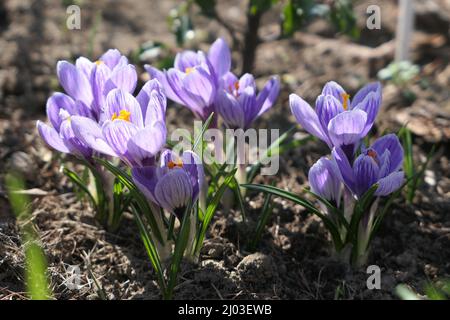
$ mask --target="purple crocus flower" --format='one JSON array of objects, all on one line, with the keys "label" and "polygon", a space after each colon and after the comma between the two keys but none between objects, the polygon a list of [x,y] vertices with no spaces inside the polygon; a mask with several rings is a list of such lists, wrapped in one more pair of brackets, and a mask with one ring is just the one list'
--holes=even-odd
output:
[{"label": "purple crocus flower", "polygon": [[57,65],[57,74],[61,85],[66,93],[56,92],[48,99],[46,109],[52,127],[40,121],[37,122],[38,131],[45,142],[54,149],[64,153],[69,153],[84,158],[90,158],[93,153],[92,148],[83,141],[74,133],[71,120],[73,116],[79,116],[87,118],[95,122],[99,122],[106,94],[115,88],[120,88],[129,92],[134,91],[137,80],[137,76],[134,66],[128,64],[128,59],[115,49],[110,49],[99,58],[95,63],[84,57],[77,58],[75,65],[65,61],[59,61]]},{"label": "purple crocus flower", "polygon": [[57,92],[52,95],[47,101],[46,109],[48,118],[53,126],[50,126],[40,121],[37,121],[37,128],[40,135],[47,144],[53,148],[61,152],[75,155],[84,158],[88,158],[92,156],[92,149],[77,138],[74,133],[71,124],[71,116],[75,115],[82,116],[93,119],[92,111],[82,102],[80,100],[76,101],[66,94]]},{"label": "purple crocus flower", "polygon": [[137,74],[134,66],[128,63],[128,59],[124,56],[116,49],[110,49],[100,57],[97,61],[93,62],[84,57],[77,58],[75,65],[65,61],[59,61],[57,64],[57,74],[61,85],[67,94],[75,100],[80,101],[92,110],[94,117],[98,118],[106,96],[108,92],[115,88],[119,88],[131,93],[133,93],[137,82]]},{"label": "purple crocus flower", "polygon": [[137,98],[122,89],[113,89],[107,95],[99,123],[88,117],[73,116],[71,121],[74,132],[79,139],[95,151],[110,156],[118,157],[131,166],[142,166],[153,164],[155,156],[166,143],[166,129],[165,122],[166,100],[157,80],[151,80],[145,84]]},{"label": "purple crocus flower", "polygon": [[404,172],[400,169],[402,168],[404,152],[397,135],[389,134],[378,139],[368,148],[363,148],[362,152],[351,165],[343,149],[336,146],[332,152],[333,157],[336,162],[342,177],[343,183],[358,197],[360,197],[366,192],[375,184],[379,185],[374,195],[381,196],[385,196],[395,191],[400,188],[404,181]]},{"label": "purple crocus flower", "polygon": [[329,159],[325,157],[321,157],[310,169],[308,175],[308,180],[311,187],[311,191],[333,203],[338,207],[339,207],[343,186],[340,177],[339,169],[334,161]]},{"label": "purple crocus flower", "polygon": [[212,45],[207,55],[200,51],[196,52],[187,50],[177,54],[174,63],[174,67],[168,70],[160,71],[148,65],[144,66],[151,76],[159,80],[163,87],[165,93],[168,98],[179,104],[188,107],[199,119],[206,120],[214,110],[214,103],[220,80],[231,68],[231,55],[230,50],[226,42],[222,39],[218,39]]},{"label": "purple crocus flower", "polygon": [[324,141],[330,148],[339,147],[343,149],[351,161],[355,151],[358,146],[361,139],[365,137],[372,127],[381,104],[382,89],[380,83],[371,83],[360,89],[350,102],[350,97],[340,85],[335,82],[328,82],[324,87],[321,94],[316,100],[316,107],[314,109],[300,97],[294,94],[290,94],[290,104],[291,110],[297,121],[306,131]]},{"label": "purple crocus flower", "polygon": [[267,83],[258,95],[257,92],[255,81],[251,74],[244,74],[239,80],[233,73],[229,72],[221,79],[221,88],[217,94],[216,103],[216,109],[223,119],[227,127],[235,129],[238,128],[247,129],[254,120],[273,106],[279,94],[280,88],[280,84],[277,77],[272,77]]},{"label": "purple crocus flower", "polygon": [[132,169],[132,176],[134,181],[139,188],[149,200],[170,212],[174,214],[180,219],[189,202],[194,203],[197,199],[202,185],[204,181],[204,173],[202,164],[198,156],[191,151],[185,151],[180,157],[170,150],[166,150],[161,155],[160,166],[154,166],[136,167]]}]

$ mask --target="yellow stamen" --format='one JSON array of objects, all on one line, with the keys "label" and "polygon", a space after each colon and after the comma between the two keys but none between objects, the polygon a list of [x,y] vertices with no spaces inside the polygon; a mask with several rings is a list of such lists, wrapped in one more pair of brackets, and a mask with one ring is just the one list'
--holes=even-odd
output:
[{"label": "yellow stamen", "polygon": [[99,64],[105,63],[101,60],[99,60],[95,61],[96,66],[97,65],[101,65]]},{"label": "yellow stamen", "polygon": [[168,167],[169,169],[173,169],[179,167],[177,168],[181,168],[183,167],[183,163],[180,159],[178,162],[170,161],[168,163]]},{"label": "yellow stamen", "polygon": [[188,74],[189,74],[195,69],[191,67],[189,67],[185,69],[185,73]]},{"label": "yellow stamen", "polygon": [[341,95],[343,100],[343,107],[345,111],[346,109],[347,111],[349,102],[350,96],[350,95],[346,93],[342,93]]},{"label": "yellow stamen", "polygon": [[130,118],[131,114],[129,111],[125,110],[120,110],[119,114],[118,116],[116,112],[113,113],[111,120],[113,120],[113,121],[118,119],[130,122]]},{"label": "yellow stamen", "polygon": [[240,86],[239,81],[236,81],[234,84],[235,90],[239,90]]}]

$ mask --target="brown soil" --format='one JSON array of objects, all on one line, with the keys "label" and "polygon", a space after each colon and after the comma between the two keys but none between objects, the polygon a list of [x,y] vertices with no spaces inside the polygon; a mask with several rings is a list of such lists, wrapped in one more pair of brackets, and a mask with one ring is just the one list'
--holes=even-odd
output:
[{"label": "brown soil", "polygon": [[[438,11],[424,6],[419,13],[412,46],[413,62],[421,66],[421,75],[408,87],[418,97],[412,102],[405,99],[397,88],[391,85],[384,86],[383,109],[377,121],[376,132],[396,131],[407,121],[414,133],[414,155],[417,162],[423,161],[434,142],[437,148],[414,203],[408,206],[402,199],[393,206],[373,244],[369,262],[382,268],[382,290],[367,290],[365,270],[351,269],[333,257],[329,237],[321,222],[302,208],[277,198],[273,214],[256,253],[247,252],[246,247],[262,206],[263,196],[252,192],[247,195],[248,222],[244,225],[239,211],[226,214],[219,211],[213,222],[202,252],[200,266],[184,264],[175,297],[190,299],[393,299],[396,284],[405,283],[420,291],[426,282],[450,277],[450,179],[449,158],[450,90],[449,42],[450,4],[442,0]],[[0,299],[26,299],[23,281],[23,252],[17,224],[8,204],[4,186],[4,174],[11,169],[20,170],[27,177],[27,187],[39,189],[33,197],[32,216],[48,260],[52,288],[56,299],[98,299],[94,277],[110,299],[160,299],[154,275],[132,218],[127,216],[117,234],[109,234],[98,225],[88,204],[78,199],[71,184],[58,170],[63,159],[46,148],[35,131],[35,120],[45,118],[45,102],[51,91],[57,89],[55,70],[56,61],[89,54],[89,38],[97,12],[101,12],[102,20],[95,34],[94,56],[113,46],[130,55],[148,40],[161,40],[173,49],[174,39],[166,24],[166,16],[177,1],[112,1],[82,2],[82,31],[66,31],[64,1],[52,0],[41,1],[7,0],[0,3],[0,200]],[[376,77],[376,72],[392,60],[396,10],[395,1],[378,1],[383,13],[382,30],[364,31],[360,40],[354,42],[343,36],[335,37],[328,25],[317,21],[291,39],[269,41],[277,31],[277,16],[266,15],[260,35],[265,41],[258,49],[255,73],[262,81],[272,74],[280,74],[283,80],[282,93],[276,106],[257,123],[258,127],[287,128],[295,124],[287,103],[289,93],[296,92],[312,103],[326,81],[336,80],[353,93],[366,82]],[[257,183],[276,182],[277,186],[298,193],[305,187],[307,170],[320,156],[328,153],[327,148],[316,140],[282,156],[279,175],[269,178],[257,177]],[[204,47],[217,36],[228,36],[218,25],[196,14],[195,25],[209,33],[199,47]],[[221,13],[240,29],[244,21],[236,14],[243,5],[240,1],[220,1]],[[167,117],[172,126],[190,126],[193,119],[187,110],[171,104]],[[67,286],[67,268],[71,265],[80,265],[82,289],[70,290]],[[357,8],[360,26],[364,26],[364,12],[370,1],[358,1]],[[236,61],[240,57],[236,51],[233,56]]]}]

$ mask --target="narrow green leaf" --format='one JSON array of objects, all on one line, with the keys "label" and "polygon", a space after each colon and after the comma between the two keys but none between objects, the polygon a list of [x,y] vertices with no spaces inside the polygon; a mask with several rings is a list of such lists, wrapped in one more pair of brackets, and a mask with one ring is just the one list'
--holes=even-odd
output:
[{"label": "narrow green leaf", "polygon": [[225,191],[234,177],[235,172],[236,174],[236,169],[234,169],[225,177],[224,181],[218,189],[212,199],[208,204],[204,217],[203,221],[201,223],[201,227],[196,241],[195,248],[195,253],[200,252],[201,247],[203,243],[207,230],[212,219],[216,211],[222,197]]},{"label": "narrow green leaf", "polygon": [[63,173],[79,188],[87,195],[93,206],[96,212],[98,208],[97,200],[96,202],[96,200],[86,186],[85,182],[83,182],[75,172],[71,170],[64,166],[63,167]]},{"label": "narrow green leaf", "polygon": [[245,184],[240,186],[262,192],[267,193],[284,198],[302,206],[307,209],[312,213],[316,215],[321,218],[324,224],[327,229],[331,234],[335,246],[338,251],[342,248],[342,242],[340,238],[340,234],[337,227],[334,222],[325,215],[315,208],[309,201],[298,196],[290,192],[271,186],[252,184]]},{"label": "narrow green leaf", "polygon": [[140,234],[142,240],[148,256],[153,267],[157,275],[158,279],[158,283],[162,292],[165,292],[166,288],[164,277],[164,271],[160,259],[159,254],[151,237],[141,218],[136,209],[132,205],[132,211],[139,230]]},{"label": "narrow green leaf", "polygon": [[95,160],[101,164],[119,179],[123,184],[130,192],[131,196],[135,199],[138,206],[140,212],[146,215],[147,220],[151,227],[151,229],[160,243],[164,243],[164,240],[159,229],[154,217],[151,213],[151,210],[145,197],[135,185],[131,177],[127,173],[103,159],[95,158]]},{"label": "narrow green leaf", "polygon": [[189,203],[184,213],[183,218],[181,223],[181,227],[178,235],[170,267],[168,283],[164,298],[167,299],[172,299],[173,294],[173,290],[175,286],[178,275],[180,264],[181,262],[188,243],[189,237],[191,218],[192,205],[193,204]]},{"label": "narrow green leaf", "polygon": [[206,130],[208,129],[211,122],[214,116],[214,112],[212,112],[203,125],[200,133],[196,136],[195,141],[193,146],[193,150],[196,151],[198,146],[201,142],[203,145],[203,137]]},{"label": "narrow green leaf", "polygon": [[255,234],[250,244],[249,249],[251,251],[255,251],[257,246],[261,239],[262,238],[262,234],[272,212],[273,207],[271,204],[271,200],[272,196],[270,193],[266,193],[264,202],[260,217],[259,217],[256,228]]}]

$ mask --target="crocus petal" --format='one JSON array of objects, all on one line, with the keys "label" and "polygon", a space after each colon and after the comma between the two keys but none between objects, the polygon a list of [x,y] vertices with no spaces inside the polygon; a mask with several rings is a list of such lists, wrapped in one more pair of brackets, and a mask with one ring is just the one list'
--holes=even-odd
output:
[{"label": "crocus petal", "polygon": [[322,157],[313,165],[309,171],[308,176],[308,180],[312,191],[322,197],[328,200],[335,200],[339,207],[339,201],[341,197],[342,186],[337,166],[335,162],[325,157]]},{"label": "crocus petal", "polygon": [[235,75],[231,72],[227,72],[221,79],[220,88],[224,90],[231,91],[230,88],[233,89],[234,86],[236,82],[240,81],[239,80],[236,75]]},{"label": "crocus petal", "polygon": [[257,97],[257,103],[259,110],[258,117],[272,107],[275,103],[279,95],[280,89],[280,82],[277,76],[273,76],[267,83]]},{"label": "crocus petal", "polygon": [[328,125],[331,119],[332,119],[336,116],[344,111],[343,107],[340,101],[331,95],[325,95],[321,94],[316,100],[316,107],[315,109],[319,120],[321,124],[324,131],[328,131]]},{"label": "crocus petal", "polygon": [[193,51],[189,50],[185,50],[185,51],[178,53],[177,54],[174,61],[174,67],[182,72],[186,72],[188,68],[193,68],[199,64],[198,57],[197,53]]},{"label": "crocus petal", "polygon": [[404,172],[402,171],[396,171],[398,172],[394,172],[378,181],[378,187],[375,193],[375,195],[380,196],[386,196],[396,191],[401,187],[404,182]]},{"label": "crocus petal", "polygon": [[172,161],[178,163],[180,159],[176,153],[169,149],[167,149],[163,151],[160,156],[160,168],[164,169],[167,167],[169,162]]},{"label": "crocus petal", "polygon": [[146,70],[150,75],[152,79],[157,79],[161,85],[167,98],[179,104],[184,105],[186,104],[182,100],[178,95],[174,92],[172,88],[169,84],[167,80],[167,75],[163,72],[162,72],[155,68],[149,65],[145,65],[144,67]]},{"label": "crocus petal", "polygon": [[92,118],[94,117],[93,114],[92,110],[82,101],[81,100],[77,100],[76,102],[75,100],[75,112],[72,113],[72,115],[82,116],[85,117]]},{"label": "crocus petal", "polygon": [[141,107],[139,103],[134,96],[127,92],[123,90],[119,89],[114,89],[106,96],[105,107],[104,112],[105,120],[112,120],[120,115],[121,111],[126,111],[130,113],[129,121],[141,129],[144,125]]},{"label": "crocus petal", "polygon": [[67,93],[69,95],[74,99],[83,101],[86,105],[90,106],[92,102],[93,97],[89,80],[84,74],[81,70],[79,70],[73,65],[66,61],[59,61],[57,64],[57,74],[61,85]]},{"label": "crocus petal", "polygon": [[100,153],[114,157],[118,156],[116,152],[112,150],[112,149],[104,139],[101,127],[99,126],[97,122],[89,118],[77,116],[73,116],[71,119],[71,125],[75,135],[79,139],[88,146],[93,149]]},{"label": "crocus petal", "polygon": [[128,143],[131,137],[132,137],[137,133],[138,129],[135,125],[127,121],[119,120],[115,120],[113,121],[109,121],[105,123],[102,129],[103,136],[108,145],[113,149],[115,153],[119,155],[122,159],[130,164],[133,164],[133,160],[128,155]]},{"label": "crocus petal", "polygon": [[243,109],[239,103],[234,96],[226,92],[222,91],[223,92],[218,93],[216,101],[216,111],[220,114],[228,128],[244,128],[245,124],[245,115]]},{"label": "crocus petal", "polygon": [[334,147],[332,151],[332,157],[336,164],[338,169],[341,176],[341,178],[344,183],[349,189],[354,190],[355,186],[355,178],[352,166],[351,166],[345,153],[341,148],[337,147],[338,148]]},{"label": "crocus petal", "polygon": [[226,74],[230,70],[231,66],[231,54],[230,49],[226,41],[221,38],[219,38],[212,44],[209,50],[208,54],[208,58],[212,65],[217,76],[220,77]]},{"label": "crocus petal", "polygon": [[203,105],[206,107],[211,105],[215,96],[216,92],[216,88],[214,85],[214,81],[210,75],[202,68],[196,68],[185,76],[183,80],[183,84],[186,89],[193,94],[200,97],[203,101]]},{"label": "crocus petal", "polygon": [[156,185],[155,190],[155,197],[159,204],[165,209],[170,212],[175,213],[176,210],[186,207],[190,200],[192,202],[193,192],[193,188],[188,174],[182,169],[175,169],[170,171],[161,178]]},{"label": "crocus petal", "polygon": [[385,177],[391,173],[390,169],[391,165],[391,156],[390,151],[386,149],[382,155],[378,157],[379,165],[380,168],[378,180]]},{"label": "crocus petal", "polygon": [[364,100],[355,106],[354,110],[359,110],[357,109],[364,111],[367,115],[367,119],[363,135],[365,135],[369,132],[372,127],[374,123],[380,107],[381,103],[381,93],[375,92],[370,92],[365,98]]},{"label": "crocus petal", "polygon": [[254,88],[250,86],[248,87],[242,91],[238,98],[238,101],[243,111],[245,119],[244,126],[242,129],[247,129],[251,123],[256,117],[259,111],[257,108],[256,97],[256,93]]},{"label": "crocus petal", "polygon": [[381,83],[379,82],[374,82],[368,84],[362,88],[356,93],[351,102],[351,107],[354,108],[364,100],[369,93],[374,92],[378,95],[380,95],[381,97],[382,92]]},{"label": "crocus petal", "polygon": [[40,135],[43,140],[50,146],[58,151],[65,153],[70,153],[70,149],[66,146],[56,130],[53,128],[40,121],[37,121],[37,128]]},{"label": "crocus petal", "polygon": [[155,91],[150,94],[151,96],[148,105],[144,123],[145,123],[145,126],[153,125],[154,123],[159,122],[165,123],[166,103],[166,97],[159,92]]},{"label": "crocus petal", "polygon": [[389,172],[394,172],[401,168],[403,164],[404,151],[402,146],[398,138],[395,134],[389,134],[379,138],[372,144],[371,148],[373,148],[379,155],[383,154],[385,150],[389,150],[390,154],[390,165]]},{"label": "crocus petal", "polygon": [[354,165],[355,187],[353,191],[359,196],[362,196],[371,186],[377,182],[379,173],[379,168],[374,159],[369,156],[364,155],[360,155],[355,161]]},{"label": "crocus petal", "polygon": [[329,81],[331,82],[327,82],[323,88],[322,93],[324,95],[330,95],[337,99],[339,102],[343,101],[343,95],[346,94],[345,90],[337,83],[333,81]]},{"label": "crocus petal", "polygon": [[95,113],[96,113],[97,117],[100,115],[102,106],[104,105],[106,92],[105,91],[105,86],[108,80],[111,76],[111,69],[104,63],[99,63],[101,64],[96,64],[92,71],[91,78],[91,83],[93,92],[94,100],[93,108]]},{"label": "crocus petal", "polygon": [[339,114],[332,119],[331,120],[328,125],[328,131],[330,139],[334,146],[351,145],[358,143],[364,136],[363,135],[367,118],[367,114],[363,111],[359,110],[352,110],[350,111],[346,111]]},{"label": "crocus petal", "polygon": [[92,70],[95,64],[88,59],[84,57],[80,57],[76,60],[75,64],[76,68],[82,72],[87,79],[89,79],[91,75]]},{"label": "crocus petal", "polygon": [[156,172],[156,168],[153,166],[147,166],[145,167],[133,167],[131,170],[132,177],[134,182],[140,191],[145,195],[147,199],[159,205],[155,198],[154,193],[157,181]]},{"label": "crocus petal", "polygon": [[[192,93],[184,88],[184,82],[183,80],[186,75],[175,69],[171,69],[166,72],[167,78],[167,82],[173,92],[175,92],[178,97],[182,102],[181,104],[189,108],[198,115],[202,116],[203,111],[203,107],[206,107],[204,100],[199,96]],[[165,91],[165,92],[167,96],[167,91]]]},{"label": "crocus petal", "polygon": [[62,121],[60,115],[60,110],[63,109],[67,111],[69,115],[74,114],[75,109],[75,101],[69,96],[63,93],[55,92],[47,101],[46,108],[47,116],[54,128],[58,131]]},{"label": "crocus petal", "polygon": [[114,69],[109,79],[105,85],[106,92],[108,92],[115,88],[118,88],[130,93],[133,93],[136,87],[137,81],[137,75],[136,70],[134,66],[129,64],[130,65],[125,65]]},{"label": "crocus petal", "polygon": [[60,135],[64,142],[67,147],[68,147],[72,154],[84,157],[90,157],[92,154],[92,149],[90,148],[77,137],[72,127],[71,123],[71,119],[67,119],[61,123],[60,131]]},{"label": "crocus petal", "polygon": [[[144,119],[146,119],[147,109],[150,101],[153,107],[156,107],[156,105],[165,113],[167,102],[166,97],[163,93],[163,90],[160,83],[157,79],[152,79],[147,81],[144,85],[139,93],[136,98],[140,105]],[[152,96],[153,93],[153,98]]]},{"label": "crocus petal", "polygon": [[164,124],[160,122],[156,122],[154,126],[150,127],[146,127],[138,131],[132,136],[128,142],[128,154],[134,161],[140,165],[144,165],[148,160],[152,160],[163,147],[166,142],[166,128]]},{"label": "crocus petal", "polygon": [[332,146],[330,141],[325,133],[322,128],[317,115],[308,103],[301,98],[295,94],[291,94],[289,97],[291,111],[295,117],[297,121],[306,131],[322,140],[327,143],[330,147]]},{"label": "crocus petal", "polygon": [[115,68],[120,62],[121,64],[124,57],[125,59],[124,63],[128,62],[126,58],[127,57],[122,56],[122,55],[119,50],[115,49],[110,49],[104,53],[100,58],[99,60],[105,63],[111,70]]},{"label": "crocus petal", "polygon": [[238,92],[239,94],[243,92],[246,88],[251,87],[255,92],[256,90],[256,84],[253,75],[246,73],[239,79],[239,87]]},{"label": "crocus petal", "polygon": [[190,151],[185,151],[182,156],[183,168],[188,174],[191,180],[191,183],[193,187],[193,201],[195,201],[199,193],[200,187],[204,182],[204,171],[202,163],[200,158],[194,152]]}]

